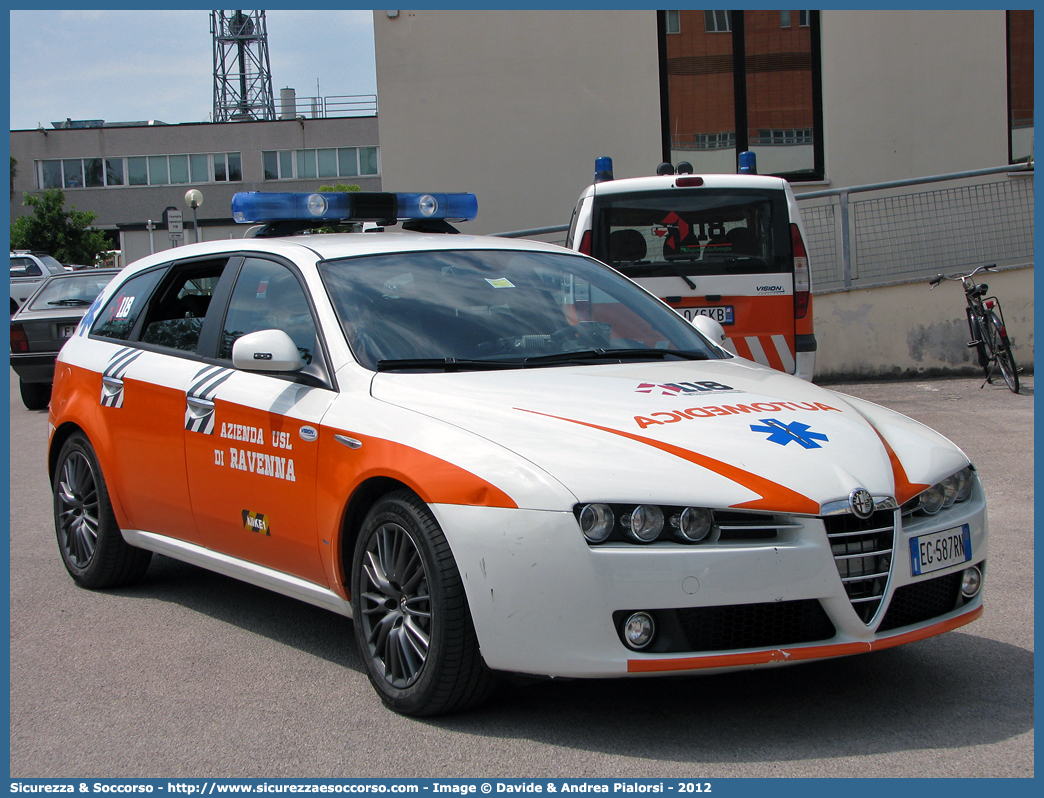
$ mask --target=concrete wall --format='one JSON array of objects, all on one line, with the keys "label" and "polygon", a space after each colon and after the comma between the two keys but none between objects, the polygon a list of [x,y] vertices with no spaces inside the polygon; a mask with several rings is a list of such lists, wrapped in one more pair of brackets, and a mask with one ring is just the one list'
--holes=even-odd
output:
[{"label": "concrete wall", "polygon": [[1005,10],[828,10],[821,12],[824,133],[827,178],[835,188],[1003,165],[1008,162],[1006,33]]},{"label": "concrete wall", "polygon": [[[969,336],[963,291],[959,283],[945,282],[930,291],[926,281],[901,285],[816,295],[812,301],[817,342],[816,379],[945,373],[972,370],[979,374],[975,352],[967,347]],[[1032,370],[1034,355],[1033,267],[980,274],[978,280],[989,285],[991,294],[1000,300],[1016,362],[1028,372]]]},{"label": "concrete wall", "polygon": [[654,11],[431,11],[401,11],[395,19],[379,9],[374,17],[384,187],[392,191],[473,191],[479,198],[479,218],[462,226],[464,232],[486,233],[567,223],[580,192],[593,181],[595,157],[612,156],[617,177],[651,174],[660,160],[661,141],[656,19]]}]

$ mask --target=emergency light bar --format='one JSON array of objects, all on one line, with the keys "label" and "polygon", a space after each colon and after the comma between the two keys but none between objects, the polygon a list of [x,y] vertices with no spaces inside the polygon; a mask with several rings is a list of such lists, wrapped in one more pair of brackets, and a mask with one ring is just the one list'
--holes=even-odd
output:
[{"label": "emergency light bar", "polygon": [[236,223],[249,224],[300,221],[318,222],[365,221],[392,223],[397,220],[424,220],[433,219],[467,221],[477,217],[477,197],[470,193],[446,193],[432,194],[376,192],[325,192],[307,193],[285,192],[238,192],[232,198],[232,214]]}]

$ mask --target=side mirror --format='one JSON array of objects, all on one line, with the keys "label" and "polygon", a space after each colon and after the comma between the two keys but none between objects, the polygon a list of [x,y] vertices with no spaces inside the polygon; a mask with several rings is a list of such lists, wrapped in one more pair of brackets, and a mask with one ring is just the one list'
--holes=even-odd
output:
[{"label": "side mirror", "polygon": [[239,369],[247,371],[274,372],[291,372],[300,370],[306,365],[296,345],[287,333],[281,330],[271,329],[254,332],[243,336],[234,342],[232,352],[233,365]]},{"label": "side mirror", "polygon": [[714,344],[721,348],[728,350],[726,343],[726,334],[721,324],[708,316],[704,315],[695,315],[691,323],[703,336],[707,338]]}]

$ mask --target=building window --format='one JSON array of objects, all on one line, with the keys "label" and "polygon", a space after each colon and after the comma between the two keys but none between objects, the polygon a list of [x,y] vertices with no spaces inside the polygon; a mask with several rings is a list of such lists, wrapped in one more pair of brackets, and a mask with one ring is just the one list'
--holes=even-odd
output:
[{"label": "building window", "polygon": [[813,136],[811,127],[800,129],[759,129],[757,137],[751,137],[750,144],[782,146],[813,143]]},{"label": "building window", "polygon": [[[666,36],[666,14],[661,16],[661,68],[666,86],[662,115],[663,159],[672,162],[689,161],[697,172],[728,173],[736,171],[739,152],[752,149],[756,154],[758,171],[796,181],[823,180],[822,103],[819,12],[799,12],[796,27],[793,11],[759,10],[751,11],[681,11],[682,34]],[[701,26],[696,16],[702,13],[706,25]]]},{"label": "building window", "polygon": [[38,186],[43,189],[61,188],[66,189],[135,186],[220,182],[242,182],[241,154],[236,152],[208,154],[137,156],[122,158],[93,158],[37,161]]},{"label": "building window", "polygon": [[731,11],[721,10],[717,11],[704,11],[705,25],[705,31],[708,33],[721,32],[729,32],[732,30],[731,25]]},{"label": "building window", "polygon": [[680,16],[680,11],[666,11],[666,32],[669,34],[679,34],[681,31]]},{"label": "building window", "polygon": [[264,181],[316,179],[367,176],[378,176],[379,170],[377,147],[351,147],[277,151],[264,151],[262,155],[263,177]]},{"label": "building window", "polygon": [[1029,161],[1033,154],[1034,126],[1034,38],[1033,34],[1034,12],[1030,10],[1009,10],[1007,14],[1008,98],[1009,162],[1020,163]]}]

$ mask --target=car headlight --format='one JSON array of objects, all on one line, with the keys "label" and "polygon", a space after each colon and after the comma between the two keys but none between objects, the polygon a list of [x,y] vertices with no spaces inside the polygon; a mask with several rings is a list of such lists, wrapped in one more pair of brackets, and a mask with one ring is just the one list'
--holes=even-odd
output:
[{"label": "car headlight", "polygon": [[904,504],[903,509],[904,514],[918,512],[928,515],[934,515],[956,503],[964,502],[970,497],[974,486],[974,468],[969,465],[939,482]]},{"label": "car headlight", "polygon": [[580,513],[579,519],[582,532],[587,540],[592,543],[600,543],[606,540],[612,532],[615,524],[615,518],[611,508],[604,504],[590,504],[583,507]]},{"label": "car headlight", "polygon": [[634,540],[641,543],[649,543],[655,541],[664,527],[664,516],[662,510],[657,505],[640,505],[627,516],[621,519],[625,532]]}]

